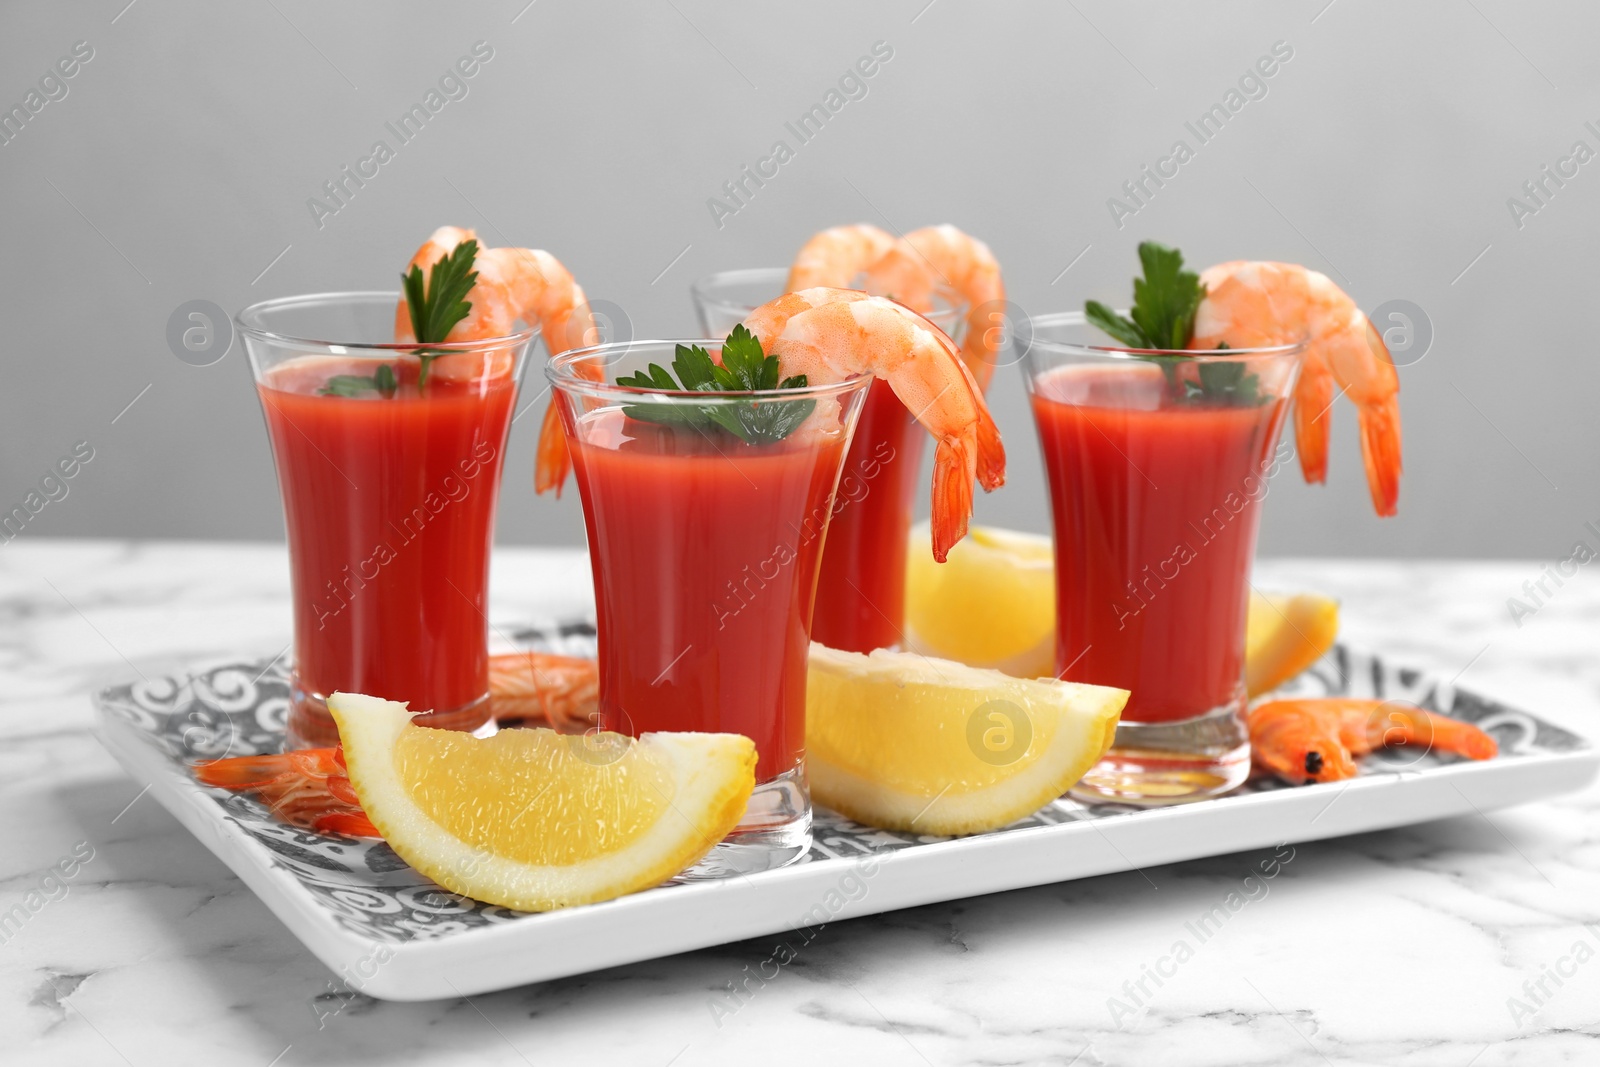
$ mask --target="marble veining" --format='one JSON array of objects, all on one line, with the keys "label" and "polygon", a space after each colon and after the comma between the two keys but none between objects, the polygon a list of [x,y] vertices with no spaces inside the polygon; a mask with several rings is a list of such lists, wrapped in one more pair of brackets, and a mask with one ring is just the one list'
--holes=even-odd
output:
[{"label": "marble veining", "polygon": [[[1274,879],[1203,943],[1188,928],[1272,854],[1236,854],[830,924],[774,969],[773,937],[462,1000],[390,1005],[351,992],[305,951],[246,888],[119,769],[93,738],[90,690],[210,657],[277,654],[288,641],[287,570],[281,546],[18,540],[0,552],[0,841],[0,914],[20,904],[24,917],[0,928],[0,1062],[13,1063],[622,1063],[1189,1064],[1535,1064],[1600,1062],[1600,791],[1480,816],[1296,846]],[[1594,737],[1600,734],[1600,584],[1584,571],[1517,620],[1506,602],[1543,571],[1542,564],[1271,560],[1257,568],[1260,588],[1319,588],[1343,599],[1344,638]],[[590,598],[579,553],[507,549],[496,556],[492,617],[498,629],[584,610]]]}]

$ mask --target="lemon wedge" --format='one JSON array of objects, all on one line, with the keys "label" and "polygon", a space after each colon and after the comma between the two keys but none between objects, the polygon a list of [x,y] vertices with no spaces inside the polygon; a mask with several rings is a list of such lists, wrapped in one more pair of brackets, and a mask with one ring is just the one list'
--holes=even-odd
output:
[{"label": "lemon wedge", "polygon": [[653,733],[636,740],[619,734],[562,735],[547,729],[509,729],[483,740],[465,733],[414,726],[405,704],[369,696],[335,693],[327,703],[339,730],[351,782],[364,810],[398,856],[448,890],[489,903],[531,912],[606,900],[662,883],[699,860],[739,822],[753,789],[756,751],[749,738],[733,734]]},{"label": "lemon wedge", "polygon": [[1035,811],[1067,791],[1110,747],[1128,691],[1052,680],[1030,680],[915,654],[881,650],[865,655],[811,645],[807,707],[807,769],[815,801],[862,823],[889,829],[940,835],[971,834],[1005,826]]},{"label": "lemon wedge", "polygon": [[1055,598],[1052,543],[1048,537],[993,528],[976,527],[953,547],[944,565],[933,561],[928,523],[920,523],[911,530],[907,567],[905,628],[907,649],[1029,679],[1054,674]]},{"label": "lemon wedge", "polygon": [[[976,527],[953,548],[945,565],[933,562],[928,524],[922,523],[911,530],[907,569],[905,626],[908,650],[1027,678],[1054,674],[1055,615],[1054,562],[1050,538],[995,528]],[[1338,631],[1338,602],[1315,594],[1263,596],[1252,592],[1249,604],[1246,657],[1247,688],[1251,697],[1276,688],[1310,666],[1331,648]]]},{"label": "lemon wedge", "polygon": [[1252,592],[1249,602],[1246,643],[1246,687],[1251,698],[1276,688],[1309,667],[1332,647],[1338,631],[1339,609],[1336,600],[1314,594],[1266,595]]}]

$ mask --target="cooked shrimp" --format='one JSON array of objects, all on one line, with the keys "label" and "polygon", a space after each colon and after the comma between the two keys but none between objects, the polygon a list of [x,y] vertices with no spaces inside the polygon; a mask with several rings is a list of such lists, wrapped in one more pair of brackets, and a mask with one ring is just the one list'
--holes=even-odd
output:
[{"label": "cooked shrimp", "polygon": [[274,815],[287,822],[321,832],[341,833],[350,836],[379,836],[363,812],[347,774],[340,748],[317,748],[272,755],[250,756],[203,761],[194,765],[195,776],[203,785],[256,794]]},{"label": "cooked shrimp", "polygon": [[871,224],[860,223],[827,228],[813,235],[799,250],[790,268],[786,288],[790,292],[819,287],[847,288],[900,243],[898,238]]},{"label": "cooked shrimp", "polygon": [[[366,816],[347,774],[341,747],[330,747],[196,762],[193,773],[203,785],[256,794],[267,805],[271,813],[289,823],[322,832],[361,837],[381,837]],[[598,676],[596,660],[527,651],[490,656],[489,677],[491,707],[496,719],[536,719],[568,733],[592,725],[597,708]]]},{"label": "cooked shrimp", "polygon": [[[804,374],[814,386],[869,373],[879,375],[937,441],[931,506],[934,558],[943,563],[951,547],[964,536],[972,509],[974,475],[987,491],[1004,483],[1005,456],[999,433],[978,386],[947,335],[920,316],[891,300],[848,289],[815,288],[787,294],[753,311],[743,324],[762,341],[764,352],[777,357],[783,375]],[[808,421],[820,427],[831,414],[821,403]]]},{"label": "cooked shrimp", "polygon": [[987,246],[950,224],[926,227],[897,238],[867,223],[823,229],[803,246],[791,267],[788,283],[789,291],[822,286],[848,289],[859,281],[868,293],[888,296],[922,314],[932,308],[935,285],[943,283],[968,302],[967,327],[961,353],[982,391],[991,379],[1001,334],[990,325],[997,305],[1004,304],[1005,292],[998,263]]},{"label": "cooked shrimp", "polygon": [[598,708],[598,673],[596,660],[530,651],[491,656],[489,662],[489,688],[493,714],[500,719],[518,718],[542,720],[563,731],[592,725]]},{"label": "cooked shrimp", "polygon": [[[466,298],[471,307],[467,315],[450,330],[447,341],[482,340],[511,334],[518,320],[539,326],[548,352],[553,355],[598,341],[584,292],[567,269],[548,252],[523,248],[480,248],[473,262],[479,277]],[[552,404],[541,432],[536,462],[536,492],[559,487],[570,465],[565,438]],[[435,263],[452,252],[461,242],[477,238],[473,230],[442,226],[421,246],[408,265],[420,268],[426,276]],[[408,304],[403,298],[396,308],[395,337],[398,343],[415,343]],[[453,372],[452,356],[439,359],[434,372],[448,379]]]},{"label": "cooked shrimp", "polygon": [[1357,406],[1365,468],[1374,507],[1380,516],[1395,515],[1402,464],[1397,372],[1381,338],[1349,296],[1324,275],[1295,264],[1264,262],[1230,262],[1208,268],[1199,276],[1207,291],[1198,309],[1191,349],[1212,349],[1223,343],[1235,348],[1279,345],[1303,341],[1307,343],[1295,396],[1295,427],[1303,474],[1308,482],[1324,482],[1335,383]]},{"label": "cooked shrimp", "polygon": [[[991,325],[996,311],[1004,309],[1005,291],[999,265],[988,246],[953,226],[947,224],[915,230],[905,236],[905,242],[925,268],[930,284],[936,275],[968,303],[967,323],[962,346],[962,356],[981,390],[985,390],[992,376],[1001,338],[1001,330]],[[878,277],[875,268],[868,276]]]},{"label": "cooked shrimp", "polygon": [[1499,747],[1493,738],[1473,724],[1395,701],[1340,698],[1274,700],[1252,708],[1247,721],[1255,764],[1293,783],[1327,782],[1355,777],[1357,770],[1353,759],[1389,745],[1418,745],[1480,761],[1495,757]]}]

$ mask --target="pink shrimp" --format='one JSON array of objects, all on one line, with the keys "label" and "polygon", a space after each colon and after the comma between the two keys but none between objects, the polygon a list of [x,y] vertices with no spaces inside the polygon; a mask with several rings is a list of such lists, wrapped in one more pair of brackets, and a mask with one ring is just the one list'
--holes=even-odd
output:
[{"label": "pink shrimp", "polygon": [[803,245],[791,266],[786,288],[791,292],[815,287],[853,288],[858,285],[870,294],[887,296],[920,313],[925,313],[933,307],[934,275],[928,264],[907,241],[868,223],[835,226],[818,232]]},{"label": "pink shrimp", "polygon": [[[269,754],[200,761],[192,765],[196,779],[207,786],[256,795],[275,817],[319,832],[361,837],[381,837],[366,815],[348,775],[341,747],[324,747]],[[490,705],[497,720],[520,720],[549,725],[562,732],[579,732],[592,725],[597,707],[598,673],[596,660],[531,651],[498,654],[489,658]]]},{"label": "pink shrimp", "polygon": [[940,283],[964,299],[969,307],[961,355],[983,391],[992,376],[1001,333],[991,325],[997,308],[1004,307],[1005,291],[998,263],[987,245],[949,224],[925,227],[898,238],[869,224],[857,224],[821,230],[802,247],[789,271],[789,291],[821,286],[849,289],[860,279],[863,290],[876,295],[886,295],[922,314],[933,306],[932,292]]},{"label": "pink shrimp", "polygon": [[593,724],[598,707],[598,670],[596,660],[563,656],[532,651],[492,655],[489,660],[489,683],[491,706],[497,719],[526,719],[547,722],[558,731],[581,730]]},{"label": "pink shrimp", "polygon": [[334,747],[299,750],[280,754],[236,757],[196,762],[193,774],[203,785],[254,794],[266,804],[271,813],[289,823],[323,832],[372,837],[380,836],[366,818],[347,775],[341,749]]},{"label": "pink shrimp", "polygon": [[[931,281],[936,276],[962,297],[968,305],[967,323],[962,345],[963,358],[981,390],[986,390],[994,370],[1002,332],[991,324],[997,311],[1003,312],[1006,296],[999,264],[987,245],[950,224],[917,229],[906,235],[905,242],[924,265]],[[878,277],[875,269],[868,275]]]},{"label": "pink shrimp", "polygon": [[[851,290],[815,288],[787,294],[753,311],[743,323],[762,342],[765,353],[777,356],[783,375],[805,374],[813,386],[871,373],[883,378],[937,442],[933,477],[932,524],[934,557],[943,563],[951,547],[965,535],[972,509],[974,476],[989,491],[1004,483],[1005,456],[999,433],[978,386],[952,342],[944,333],[914,312],[890,300]],[[808,421],[827,419],[829,413],[820,404]]]},{"label": "pink shrimp", "polygon": [[[466,298],[471,307],[467,315],[451,329],[446,341],[484,340],[514,333],[516,321],[539,325],[548,352],[552,355],[598,341],[584,292],[567,269],[548,252],[523,248],[480,248],[472,264],[479,277]],[[565,437],[551,405],[542,428],[536,461],[536,492],[559,487],[570,464]],[[464,241],[477,239],[474,230],[442,226],[421,246],[408,265],[420,268],[426,277],[432,266]],[[495,354],[463,353],[439,358],[432,372],[443,378],[483,374],[483,361]],[[415,342],[408,304],[403,298],[396,308],[395,337],[399,343]]]},{"label": "pink shrimp", "polygon": [[1271,700],[1252,709],[1247,720],[1254,762],[1259,766],[1297,784],[1340,780],[1355,777],[1357,770],[1353,759],[1389,745],[1418,745],[1476,760],[1492,759],[1499,752],[1495,739],[1473,724],[1394,701],[1341,698]]},{"label": "pink shrimp", "polygon": [[1295,427],[1303,474],[1309,483],[1325,482],[1331,409],[1335,383],[1357,406],[1364,463],[1374,508],[1381,517],[1395,515],[1402,469],[1398,374],[1381,338],[1349,296],[1324,275],[1295,264],[1238,261],[1211,266],[1200,275],[1207,292],[1197,312],[1191,349],[1213,349],[1221,342],[1235,348],[1279,345],[1304,341],[1307,345],[1295,394]]}]

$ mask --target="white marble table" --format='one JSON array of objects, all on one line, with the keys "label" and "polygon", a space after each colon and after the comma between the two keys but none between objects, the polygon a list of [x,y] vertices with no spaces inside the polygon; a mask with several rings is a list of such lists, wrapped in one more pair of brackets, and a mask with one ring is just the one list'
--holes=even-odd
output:
[{"label": "white marble table", "polygon": [[[459,1001],[396,1005],[336,994],[330,976],[232,874],[123,774],[91,735],[90,689],[215,653],[275,653],[288,641],[287,566],[280,546],[18,541],[0,550],[0,914],[31,899],[26,920],[0,929],[0,1064],[387,1064],[391,1063],[846,1064],[1437,1064],[1451,1067],[1600,1062],[1600,790],[1496,814],[1298,846],[1279,877],[1146,1000],[1136,1017],[1114,1019],[1107,1004],[1183,935],[1184,924],[1226,896],[1264,855],[1234,855],[833,924],[732,1018],[714,1019],[712,997],[771,953],[762,940]],[[1263,585],[1324,589],[1344,598],[1345,638],[1600,737],[1600,579],[1581,570],[1518,627],[1506,606],[1542,564],[1270,561],[1259,568]],[[493,616],[504,623],[585,609],[588,575],[577,553],[507,549],[497,557]],[[48,877],[65,860],[73,877]]]}]

